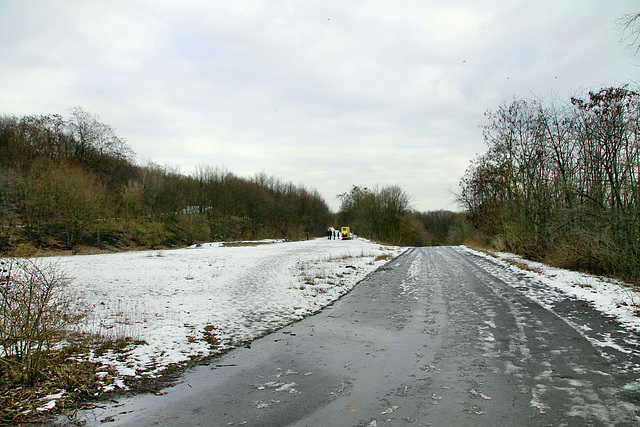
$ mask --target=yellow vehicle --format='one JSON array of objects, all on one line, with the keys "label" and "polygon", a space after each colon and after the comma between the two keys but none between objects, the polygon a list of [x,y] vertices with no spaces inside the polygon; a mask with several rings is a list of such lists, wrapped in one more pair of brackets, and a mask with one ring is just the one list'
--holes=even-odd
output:
[{"label": "yellow vehicle", "polygon": [[350,228],[346,226],[342,226],[344,227],[341,227],[341,235],[343,240],[346,239],[350,239],[351,234],[350,232]]}]

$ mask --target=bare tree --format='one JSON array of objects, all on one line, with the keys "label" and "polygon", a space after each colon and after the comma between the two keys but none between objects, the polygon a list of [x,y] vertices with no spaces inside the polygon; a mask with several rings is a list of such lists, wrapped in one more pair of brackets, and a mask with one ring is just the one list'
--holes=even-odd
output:
[{"label": "bare tree", "polygon": [[87,163],[93,155],[107,155],[119,159],[129,159],[133,157],[133,152],[124,138],[118,137],[111,126],[100,122],[99,116],[91,114],[80,107],[75,107],[71,109],[71,118],[68,124],[72,135],[75,139],[77,144],[76,159],[82,163]]},{"label": "bare tree", "polygon": [[461,181],[460,201],[464,203],[470,219],[498,249],[509,250],[530,257],[545,259],[550,255],[563,260],[564,266],[586,269],[599,273],[609,274],[616,272],[632,279],[638,278],[640,247],[640,93],[624,88],[602,89],[588,94],[585,98],[573,98],[559,110],[556,104],[546,107],[540,101],[516,100],[510,105],[503,104],[495,113],[489,112],[487,116],[491,123],[483,128],[488,151],[472,163]]},{"label": "bare tree", "polygon": [[637,55],[640,50],[640,13],[633,13],[627,14],[617,20],[617,25],[621,30],[621,41],[627,44],[629,48],[634,48]]}]

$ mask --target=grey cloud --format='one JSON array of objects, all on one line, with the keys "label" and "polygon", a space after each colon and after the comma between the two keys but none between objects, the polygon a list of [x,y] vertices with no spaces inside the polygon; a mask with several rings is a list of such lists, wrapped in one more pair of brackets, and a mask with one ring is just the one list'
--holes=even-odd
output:
[{"label": "grey cloud", "polygon": [[336,208],[335,194],[348,190],[351,185],[399,184],[414,196],[416,208],[422,210],[452,207],[451,190],[471,159],[484,148],[480,129],[485,111],[512,97],[554,93],[565,98],[586,87],[623,83],[637,76],[637,60],[620,45],[614,21],[624,13],[637,12],[636,1],[479,1],[458,2],[377,0],[364,2],[239,0],[225,1],[41,1],[3,2],[0,17],[3,57],[0,67],[0,114],[64,113],[77,104],[98,115],[129,141],[141,158],[176,164],[186,173],[198,163],[225,166],[234,173],[252,175],[262,171],[315,188]]}]

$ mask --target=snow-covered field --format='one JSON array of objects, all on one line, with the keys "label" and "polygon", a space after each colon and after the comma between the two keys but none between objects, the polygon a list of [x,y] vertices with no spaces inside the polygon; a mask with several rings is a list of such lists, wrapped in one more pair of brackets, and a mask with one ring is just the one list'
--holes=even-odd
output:
[{"label": "snow-covered field", "polygon": [[100,334],[109,339],[132,338],[139,344],[91,356],[93,360],[115,368],[121,377],[155,375],[171,364],[183,362],[194,357],[212,355],[247,342],[318,311],[350,290],[368,274],[402,252],[404,248],[384,246],[359,238],[351,240],[318,239],[298,242],[269,241],[245,246],[226,246],[216,243],[198,245],[185,249],[149,251],[53,258],[72,280],[72,289],[89,311],[78,329],[82,332]]}]

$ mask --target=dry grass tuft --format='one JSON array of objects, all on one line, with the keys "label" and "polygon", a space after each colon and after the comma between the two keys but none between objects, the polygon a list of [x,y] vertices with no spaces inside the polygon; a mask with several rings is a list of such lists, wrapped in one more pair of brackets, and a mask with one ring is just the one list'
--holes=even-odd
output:
[{"label": "dry grass tuft", "polygon": [[224,248],[225,247],[237,247],[256,246],[272,244],[275,242],[255,241],[257,242],[233,242],[223,243]]},{"label": "dry grass tuft", "polygon": [[541,269],[529,266],[528,264],[519,261],[508,259],[504,260],[514,266],[522,270],[529,271],[540,274],[544,273]]}]

